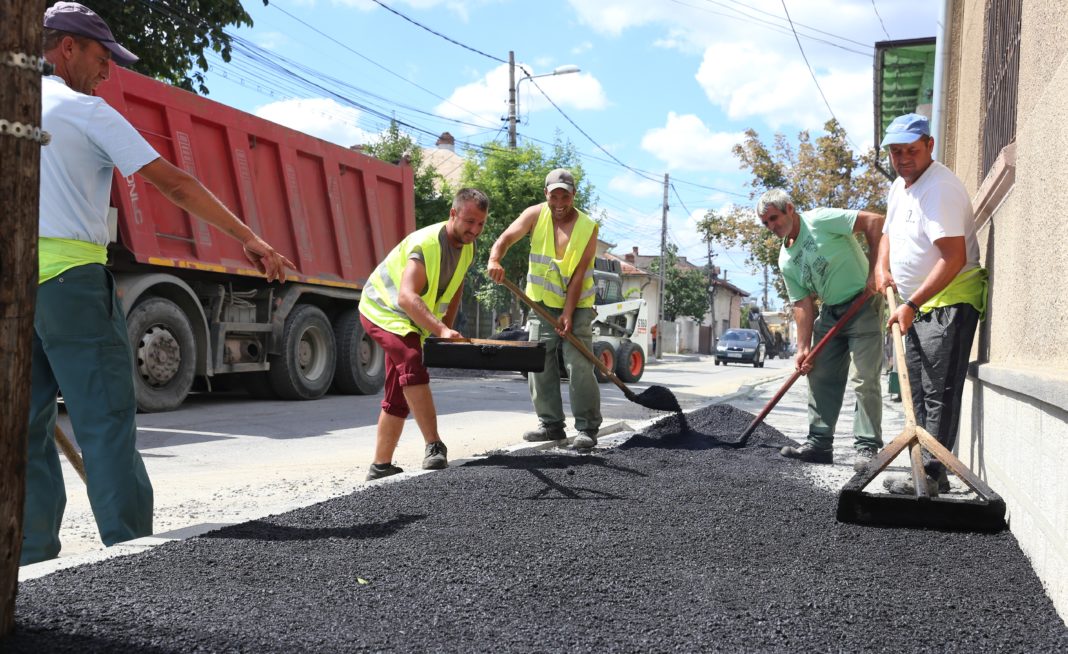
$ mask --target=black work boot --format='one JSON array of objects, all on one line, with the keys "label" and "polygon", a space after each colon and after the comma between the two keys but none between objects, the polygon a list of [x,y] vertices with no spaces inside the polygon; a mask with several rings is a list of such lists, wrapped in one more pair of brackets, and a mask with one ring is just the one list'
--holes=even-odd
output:
[{"label": "black work boot", "polygon": [[799,447],[788,446],[781,448],[780,453],[782,456],[807,462],[829,464],[833,462],[831,449],[820,449],[811,443],[807,442]]},{"label": "black work boot", "polygon": [[566,440],[566,430],[561,426],[548,426],[542,425],[536,430],[525,433],[523,436],[523,441],[534,442]]}]

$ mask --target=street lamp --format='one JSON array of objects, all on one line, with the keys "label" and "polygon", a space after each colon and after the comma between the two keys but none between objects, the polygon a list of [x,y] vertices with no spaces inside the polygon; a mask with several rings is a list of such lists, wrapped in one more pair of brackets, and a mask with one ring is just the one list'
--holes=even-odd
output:
[{"label": "street lamp", "polygon": [[573,65],[561,65],[549,73],[534,75],[525,75],[516,82],[515,77],[515,68],[514,51],[509,51],[509,106],[508,119],[509,147],[513,149],[517,146],[516,134],[517,112],[517,92],[518,86],[523,80],[580,72],[580,67]]}]

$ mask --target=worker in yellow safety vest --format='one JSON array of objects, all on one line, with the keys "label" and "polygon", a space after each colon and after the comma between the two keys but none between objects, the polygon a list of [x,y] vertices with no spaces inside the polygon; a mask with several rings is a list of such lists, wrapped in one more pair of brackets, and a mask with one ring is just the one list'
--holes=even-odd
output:
[{"label": "worker in yellow safety vest", "polygon": [[429,335],[445,338],[463,337],[452,326],[459,307],[464,277],[474,255],[474,242],[486,223],[489,201],[483,191],[467,188],[459,191],[455,197],[447,220],[418,230],[401,241],[373,271],[364,288],[359,307],[362,329],[384,350],[386,367],[384,394],[377,429],[376,452],[366,480],[373,480],[403,472],[391,462],[407,416],[413,414],[426,442],[423,469],[442,469],[447,467],[447,450],[438,433],[436,410],[430,390],[428,372],[422,361],[422,342]]},{"label": "worker in yellow safety vest", "polygon": [[539,428],[523,435],[526,441],[550,441],[566,439],[557,349],[563,347],[563,360],[568,373],[571,408],[578,433],[573,442],[575,449],[594,448],[602,420],[599,389],[592,363],[564,338],[566,333],[572,333],[590,350],[592,346],[595,292],[592,268],[596,247],[598,226],[589,216],[574,206],[576,187],[572,172],[557,168],[547,175],[544,190],[546,201],[526,208],[492,245],[486,272],[497,283],[506,275],[500,262],[511,246],[529,233],[531,237],[526,293],[557,319],[558,330],[537,315],[530,318],[530,339],[546,342],[546,359],[544,371],[529,375],[531,398],[539,420]]}]

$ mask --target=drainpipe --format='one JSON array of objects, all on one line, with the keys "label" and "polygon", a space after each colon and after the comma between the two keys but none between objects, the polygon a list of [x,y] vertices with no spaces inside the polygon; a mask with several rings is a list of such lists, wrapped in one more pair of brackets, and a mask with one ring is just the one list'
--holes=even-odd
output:
[{"label": "drainpipe", "polygon": [[952,37],[949,23],[952,13],[952,0],[943,0],[939,13],[936,41],[934,84],[934,93],[932,115],[932,130],[935,141],[934,159],[943,163],[945,145],[942,136],[946,133],[944,122],[944,104],[946,100],[948,85],[948,61],[949,55],[948,40]]}]

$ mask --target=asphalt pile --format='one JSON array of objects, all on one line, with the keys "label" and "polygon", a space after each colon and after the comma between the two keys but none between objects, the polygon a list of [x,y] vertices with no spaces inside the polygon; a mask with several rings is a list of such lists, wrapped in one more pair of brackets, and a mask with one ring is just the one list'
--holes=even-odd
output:
[{"label": "asphalt pile", "polygon": [[580,455],[563,449],[494,455],[462,466],[372,488],[292,512],[222,529],[203,537],[161,546],[145,553],[63,571],[21,584],[16,608],[17,634],[0,645],[10,652],[347,651],[668,651],[1031,652],[1068,651],[1068,632],[1010,533],[980,534],[845,525],[834,522],[835,495],[805,482],[801,463],[779,457],[771,447],[790,441],[771,428],[760,427],[745,448],[725,447],[718,437],[740,433],[753,417],[729,407],[712,406],[680,418],[668,416],[621,447]]}]

